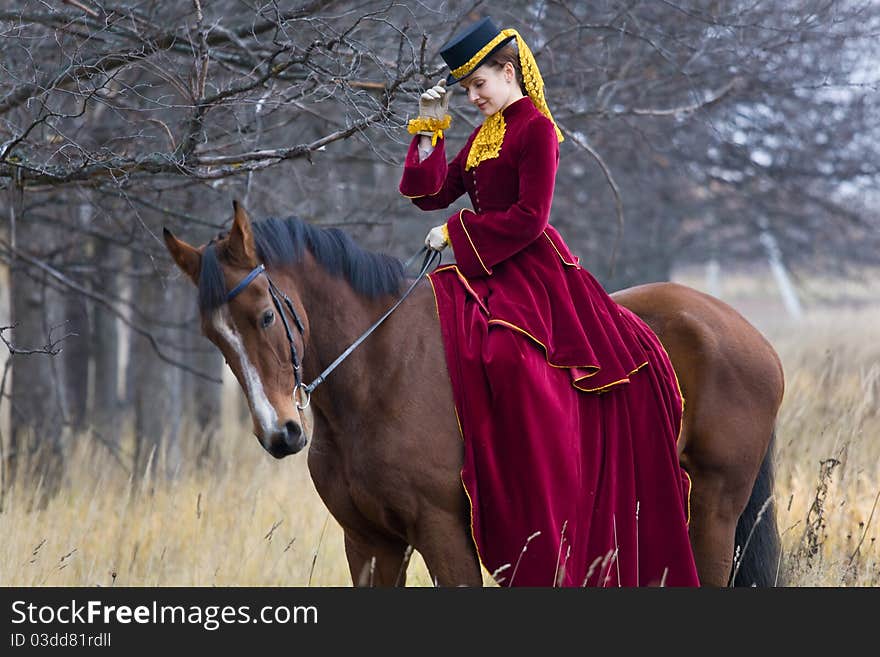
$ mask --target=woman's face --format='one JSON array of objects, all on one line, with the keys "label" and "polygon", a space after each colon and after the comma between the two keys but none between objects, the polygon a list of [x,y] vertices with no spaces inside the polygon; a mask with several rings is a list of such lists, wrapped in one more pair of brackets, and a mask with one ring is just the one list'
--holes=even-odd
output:
[{"label": "woman's face", "polygon": [[515,75],[512,64],[506,63],[502,69],[485,63],[479,67],[469,76],[460,83],[467,94],[468,100],[478,107],[484,116],[490,116],[503,109],[516,100],[522,97],[522,93],[515,79]]}]

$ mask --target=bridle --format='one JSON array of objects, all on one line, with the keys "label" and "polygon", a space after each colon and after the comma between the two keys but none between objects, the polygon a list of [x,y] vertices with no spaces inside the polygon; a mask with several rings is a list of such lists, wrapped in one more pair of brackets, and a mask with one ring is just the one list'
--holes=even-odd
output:
[{"label": "bridle", "polygon": [[295,379],[294,400],[298,410],[302,411],[309,407],[311,394],[341,362],[351,354],[409,295],[426,274],[436,258],[438,263],[442,257],[440,252],[423,247],[405,265],[405,270],[413,260],[424,253],[425,255],[422,267],[417,277],[406,291],[389,309],[313,381],[307,385],[303,385],[301,362],[294,343],[293,334],[284,309],[286,307],[295,324],[304,343],[304,325],[289,297],[272,281],[264,264],[260,264],[245,276],[226,296],[226,303],[230,302],[260,275],[265,275],[268,282],[268,289],[274,305],[282,320],[290,351],[290,357]]}]

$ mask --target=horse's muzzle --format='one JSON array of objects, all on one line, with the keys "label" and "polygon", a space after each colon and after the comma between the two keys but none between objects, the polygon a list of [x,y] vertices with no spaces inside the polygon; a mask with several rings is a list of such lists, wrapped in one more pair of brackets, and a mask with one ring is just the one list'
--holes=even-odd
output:
[{"label": "horse's muzzle", "polygon": [[278,430],[269,435],[268,439],[260,439],[261,444],[267,452],[277,459],[300,452],[306,445],[308,440],[301,426],[292,420],[289,420]]}]

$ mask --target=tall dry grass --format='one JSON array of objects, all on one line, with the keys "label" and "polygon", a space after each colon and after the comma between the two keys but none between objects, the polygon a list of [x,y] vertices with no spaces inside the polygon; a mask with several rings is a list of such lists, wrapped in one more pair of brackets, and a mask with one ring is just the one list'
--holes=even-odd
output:
[{"label": "tall dry grass", "polygon": [[[0,585],[25,586],[308,586],[348,586],[350,582],[341,531],[318,497],[307,470],[305,454],[277,461],[259,446],[243,416],[241,392],[227,370],[221,433],[212,437],[216,447],[208,469],[197,465],[202,446],[194,440],[181,445],[182,457],[171,464],[166,453],[155,454],[145,475],[136,481],[122,464],[130,461],[132,435],[123,427],[118,457],[89,435],[75,437],[62,493],[39,509],[39,483],[18,480],[4,498],[0,522]],[[411,583],[431,584],[424,564],[416,554],[409,569]]]},{"label": "tall dry grass", "polygon": [[[783,549],[782,575],[789,586],[880,586],[880,406],[880,297],[876,287],[877,271],[864,271],[860,277],[846,280],[810,277],[797,280],[805,315],[800,321],[788,317],[770,273],[759,269],[745,274],[727,274],[720,292],[723,299],[739,310],[765,334],[780,355],[786,376],[786,390],[777,425],[776,456],[776,502]],[[679,276],[682,282],[702,289],[704,281],[698,271],[692,270]]]},{"label": "tall dry grass", "polygon": [[[5,497],[0,515],[0,584],[16,586],[228,586],[349,586],[341,531],[318,497],[307,472],[304,454],[278,461],[265,454],[233,411],[227,411],[224,431],[215,438],[220,449],[211,472],[195,468],[195,451],[184,446],[184,458],[174,477],[154,473],[167,471],[161,454],[154,469],[137,486],[104,446],[84,436],[75,441],[63,490],[42,509],[34,508],[36,483],[18,480]],[[814,309],[799,324],[786,319],[770,293],[763,296],[766,307],[748,306],[749,289],[732,289],[730,296],[774,343],[784,363],[788,386],[777,429],[777,498],[784,551],[783,572],[791,586],[872,586],[880,584],[880,509],[876,508],[880,483],[880,345],[877,341],[880,307]],[[409,568],[408,584],[430,585],[430,578],[422,560],[415,554]]]},{"label": "tall dry grass", "polygon": [[777,431],[777,499],[789,578],[793,584],[813,586],[880,585],[880,471],[880,306],[856,309],[828,309],[813,313],[803,328],[791,322],[778,322],[766,331],[783,359],[787,383]]}]

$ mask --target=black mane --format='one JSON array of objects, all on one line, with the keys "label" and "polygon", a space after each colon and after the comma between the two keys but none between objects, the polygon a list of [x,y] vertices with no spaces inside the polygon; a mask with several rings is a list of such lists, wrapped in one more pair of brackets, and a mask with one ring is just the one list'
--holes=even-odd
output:
[{"label": "black mane", "polygon": [[[309,250],[318,262],[330,273],[344,278],[356,292],[370,298],[374,298],[399,292],[404,276],[404,265],[397,259],[387,255],[368,252],[360,247],[344,232],[336,228],[322,228],[313,226],[295,217],[289,217],[285,219],[269,218],[251,223],[258,259],[269,268],[287,264],[296,264],[302,257],[305,249]],[[227,288],[216,250],[216,245],[213,240],[203,252],[199,282],[199,305],[202,312],[210,311],[226,303]]]}]

